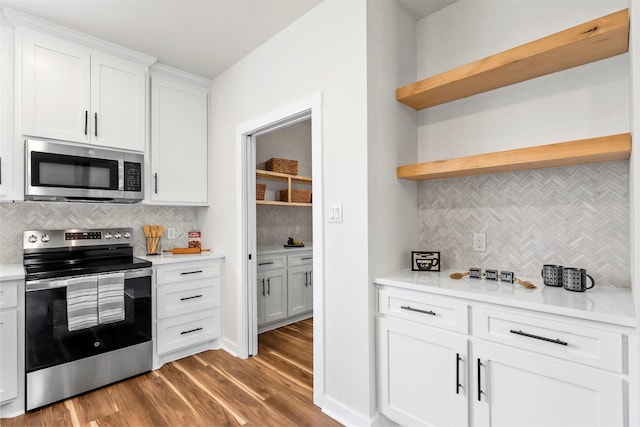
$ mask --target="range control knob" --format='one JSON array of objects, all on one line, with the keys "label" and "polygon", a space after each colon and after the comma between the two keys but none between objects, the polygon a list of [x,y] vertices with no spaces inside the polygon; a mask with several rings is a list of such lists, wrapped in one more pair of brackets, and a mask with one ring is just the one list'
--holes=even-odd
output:
[{"label": "range control knob", "polygon": [[121,237],[121,233],[119,232],[115,232],[114,234],[114,238],[116,239],[120,239]]},{"label": "range control knob", "polygon": [[46,234],[45,234],[41,237],[41,241],[45,243],[49,242],[50,240],[50,236]]},{"label": "range control knob", "polygon": [[28,242],[31,243],[36,243],[38,240],[37,236],[32,234],[28,238]]},{"label": "range control knob", "polygon": [[125,239],[129,239],[131,236],[130,232],[127,231],[123,233],[123,236]]},{"label": "range control knob", "polygon": [[110,232],[106,232],[104,235],[104,238],[107,240],[111,239],[112,235]]}]

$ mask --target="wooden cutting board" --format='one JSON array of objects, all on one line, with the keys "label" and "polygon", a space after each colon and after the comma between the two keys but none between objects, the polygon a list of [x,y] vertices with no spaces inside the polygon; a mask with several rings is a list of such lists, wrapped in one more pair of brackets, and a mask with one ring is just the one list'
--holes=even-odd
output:
[{"label": "wooden cutting board", "polygon": [[175,248],[171,249],[166,249],[162,251],[166,253],[181,254],[198,254],[202,252],[209,252],[210,250],[211,249],[191,248]]}]

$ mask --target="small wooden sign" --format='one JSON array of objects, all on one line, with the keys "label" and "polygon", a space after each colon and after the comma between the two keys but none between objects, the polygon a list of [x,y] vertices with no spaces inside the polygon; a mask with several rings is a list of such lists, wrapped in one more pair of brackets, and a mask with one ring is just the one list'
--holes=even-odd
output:
[{"label": "small wooden sign", "polygon": [[425,252],[419,251],[412,251],[412,271],[440,271],[440,252],[434,251]]}]

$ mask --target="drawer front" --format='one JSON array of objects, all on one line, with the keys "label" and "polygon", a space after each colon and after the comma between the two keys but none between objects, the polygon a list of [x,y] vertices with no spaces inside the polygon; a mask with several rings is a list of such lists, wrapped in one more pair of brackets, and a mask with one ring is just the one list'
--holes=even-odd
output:
[{"label": "drawer front", "polygon": [[157,350],[158,354],[163,354],[214,339],[220,336],[220,308],[210,310],[197,313],[159,320],[157,326]]},{"label": "drawer front", "polygon": [[221,276],[221,265],[220,261],[215,261],[204,263],[200,261],[188,262],[157,267],[157,285],[168,283],[189,280],[193,280],[208,277],[217,277]]},{"label": "drawer front", "polygon": [[385,289],[380,289],[378,293],[379,312],[382,314],[412,321],[422,324],[441,328],[462,333],[468,333],[468,308],[467,304],[462,303],[425,295],[425,294],[406,291]]},{"label": "drawer front", "polygon": [[279,268],[283,268],[287,266],[286,261],[287,263],[287,255],[268,255],[262,256],[258,255],[257,260],[257,271],[262,271]]},{"label": "drawer front", "polygon": [[185,314],[210,308],[219,307],[221,303],[221,279],[217,277],[167,284],[157,287],[157,318],[159,319],[177,315]]},{"label": "drawer front", "polygon": [[17,307],[18,299],[18,282],[14,281],[5,281],[0,283],[0,309],[11,308]]},{"label": "drawer front", "polygon": [[622,333],[603,329],[595,322],[593,328],[569,323],[552,315],[537,317],[481,308],[473,308],[473,314],[474,336],[487,340],[567,360],[617,372],[623,372],[624,368],[623,358],[624,346]]},{"label": "drawer front", "polygon": [[293,254],[288,255],[288,266],[308,265],[313,263],[313,253],[310,251],[306,252]]}]

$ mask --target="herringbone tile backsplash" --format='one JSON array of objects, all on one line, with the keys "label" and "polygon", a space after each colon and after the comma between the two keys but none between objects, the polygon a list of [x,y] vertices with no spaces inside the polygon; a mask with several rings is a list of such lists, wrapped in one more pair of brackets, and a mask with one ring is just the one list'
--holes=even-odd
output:
[{"label": "herringbone tile backsplash", "polygon": [[166,241],[166,232],[162,242],[162,248],[183,247],[187,246],[187,231],[198,230],[197,208],[185,207],[163,207],[135,205],[70,204],[57,203],[0,203],[0,264],[22,264],[22,238],[24,230],[38,230],[78,228],[105,228],[132,227],[134,231],[134,254],[143,256],[146,252],[146,245],[142,226],[146,224],[159,225],[175,228],[177,233],[177,239]]},{"label": "herringbone tile backsplash", "polygon": [[[419,250],[440,251],[443,268],[465,271],[470,267],[489,268],[514,271],[518,277],[539,278],[542,264],[555,264],[584,268],[594,277],[597,285],[629,287],[630,245],[628,160],[585,165],[421,182],[418,187],[419,221]],[[472,252],[472,235],[475,231],[486,233],[487,252]]]},{"label": "herringbone tile backsplash", "polygon": [[[286,243],[288,237],[296,238],[307,244],[312,243],[312,210],[308,207],[285,206],[257,205],[256,210],[257,240],[257,246],[282,244]],[[300,232],[296,234],[296,227],[299,227]]]}]

